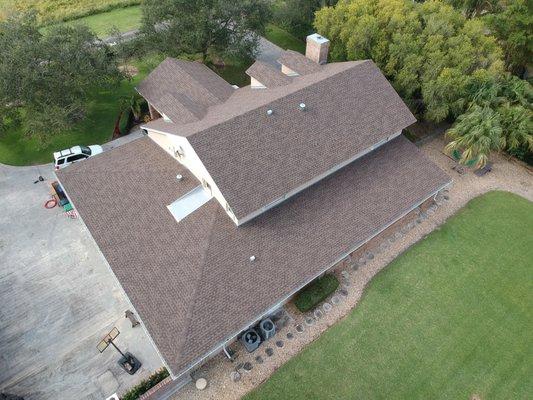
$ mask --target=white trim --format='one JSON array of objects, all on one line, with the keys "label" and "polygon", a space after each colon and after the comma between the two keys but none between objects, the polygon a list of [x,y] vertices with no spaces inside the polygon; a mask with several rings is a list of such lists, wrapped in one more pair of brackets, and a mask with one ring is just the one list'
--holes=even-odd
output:
[{"label": "white trim", "polygon": [[307,281],[266,311],[246,325],[235,334],[230,335],[203,356],[197,359],[187,366],[179,376],[181,376],[187,373],[192,369],[205,360],[221,350],[226,344],[236,338],[241,333],[260,320],[285,304],[291,297],[318,277],[325,273],[347,257],[352,253],[364,245],[410,213],[426,201],[448,186],[452,184],[452,180],[442,186],[425,198],[418,202],[405,212],[391,222],[380,229],[373,235],[354,247],[336,260],[327,267]]}]

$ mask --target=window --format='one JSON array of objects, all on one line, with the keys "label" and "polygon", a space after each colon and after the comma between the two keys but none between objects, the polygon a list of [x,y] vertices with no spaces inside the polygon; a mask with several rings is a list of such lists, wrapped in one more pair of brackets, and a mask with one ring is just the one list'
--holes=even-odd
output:
[{"label": "window", "polygon": [[91,149],[89,147],[85,146],[80,146],[81,150],[82,153],[88,156],[92,155],[91,154]]},{"label": "window", "polygon": [[70,156],[65,160],[68,162],[73,162],[78,161],[78,160],[87,158],[87,156],[83,154],[78,154]]},{"label": "window", "polygon": [[61,165],[65,162],[65,158],[61,158],[57,160],[57,165]]}]

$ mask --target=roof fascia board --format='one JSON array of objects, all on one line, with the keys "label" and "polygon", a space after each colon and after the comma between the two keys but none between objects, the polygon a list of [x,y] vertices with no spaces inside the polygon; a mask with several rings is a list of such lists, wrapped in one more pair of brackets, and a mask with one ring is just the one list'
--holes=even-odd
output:
[{"label": "roof fascia board", "polygon": [[241,225],[255,218],[286,200],[318,182],[330,175],[367,154],[400,135],[402,131],[402,129],[392,135],[372,145],[366,149],[358,153],[354,156],[346,160],[323,173],[308,181],[285,194],[259,209],[237,220],[237,225]]}]

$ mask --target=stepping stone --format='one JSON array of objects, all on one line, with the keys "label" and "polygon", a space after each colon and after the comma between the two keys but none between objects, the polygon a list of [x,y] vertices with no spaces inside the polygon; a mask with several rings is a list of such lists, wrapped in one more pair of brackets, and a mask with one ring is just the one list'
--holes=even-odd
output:
[{"label": "stepping stone", "polygon": [[244,363],[239,363],[235,368],[236,372],[237,371],[241,370],[244,366]]},{"label": "stepping stone", "polygon": [[243,369],[248,372],[252,370],[253,366],[250,362],[245,362],[247,363],[244,363]]},{"label": "stepping stone", "polygon": [[327,303],[324,303],[322,307],[324,311],[325,312],[327,313],[332,310],[332,305],[326,302]]},{"label": "stepping stone", "polygon": [[421,218],[417,218],[416,221],[417,224],[421,224],[423,221],[423,219]]},{"label": "stepping stone", "polygon": [[394,236],[392,236],[388,239],[389,243],[393,244],[391,243],[393,243],[397,240],[396,239]]},{"label": "stepping stone", "polygon": [[358,262],[359,262],[359,265],[364,265],[366,264],[366,260],[364,258],[360,258]]},{"label": "stepping stone", "polygon": [[420,216],[421,220],[422,218],[423,220],[428,218],[428,217],[427,213],[421,213]]},{"label": "stepping stone", "polygon": [[195,385],[198,390],[204,390],[207,386],[207,380],[204,378],[198,378],[200,379],[196,380]]},{"label": "stepping stone", "polygon": [[274,352],[272,348],[268,347],[265,351],[266,355],[270,357],[273,356]]},{"label": "stepping stone", "polygon": [[371,252],[367,252],[366,255],[366,257],[370,260],[374,259],[374,254]]},{"label": "stepping stone", "polygon": [[448,201],[450,197],[448,195],[444,195],[443,198],[445,201]]},{"label": "stepping stone", "polygon": [[379,247],[381,251],[384,251],[388,249],[389,245],[388,246],[387,242],[382,242],[384,243],[381,243]]},{"label": "stepping stone", "polygon": [[298,324],[295,328],[297,332],[302,333],[304,331],[304,327],[302,325]]},{"label": "stepping stone", "polygon": [[352,269],[353,271],[357,271],[359,267],[360,266],[356,263],[352,265]]},{"label": "stepping stone", "polygon": [[334,295],[331,299],[332,304],[334,305],[338,305],[340,303],[341,299],[336,295]]},{"label": "stepping stone", "polygon": [[411,221],[411,222],[408,223],[408,227],[409,229],[413,229],[415,227],[415,223]]},{"label": "stepping stone", "polygon": [[275,343],[277,347],[281,348],[285,345],[284,344],[282,340],[279,340],[275,342]]},{"label": "stepping stone", "polygon": [[315,320],[311,317],[307,317],[305,320],[305,324],[309,326],[312,326],[315,322]]},{"label": "stepping stone", "polygon": [[427,210],[427,215],[429,216],[433,215],[435,211],[434,210],[430,208],[430,209]]},{"label": "stepping stone", "polygon": [[230,377],[233,382],[238,382],[241,378],[241,374],[239,372],[235,371],[233,371],[232,373],[231,371]]},{"label": "stepping stone", "polygon": [[341,274],[345,279],[349,279],[350,276],[348,271],[345,270],[341,272]]},{"label": "stepping stone", "polygon": [[403,226],[400,230],[402,234],[407,234],[409,230],[409,227],[407,226]]},{"label": "stepping stone", "polygon": [[265,361],[263,359],[260,355],[255,357],[255,361],[259,364],[261,364]]},{"label": "stepping stone", "polygon": [[319,319],[323,316],[323,312],[319,309],[316,309],[313,313],[314,318],[318,320]]},{"label": "stepping stone", "polygon": [[286,336],[288,340],[289,339],[290,340],[291,338],[292,340],[294,336],[293,333],[289,332],[288,332]]},{"label": "stepping stone", "polygon": [[400,239],[402,238],[402,234],[400,232],[396,232],[394,235],[396,239]]},{"label": "stepping stone", "polygon": [[351,282],[348,280],[343,280],[343,286],[349,287],[350,285],[351,287]]},{"label": "stepping stone", "polygon": [[340,292],[340,294],[346,297],[348,294],[348,290],[345,288],[341,288],[339,292]]}]

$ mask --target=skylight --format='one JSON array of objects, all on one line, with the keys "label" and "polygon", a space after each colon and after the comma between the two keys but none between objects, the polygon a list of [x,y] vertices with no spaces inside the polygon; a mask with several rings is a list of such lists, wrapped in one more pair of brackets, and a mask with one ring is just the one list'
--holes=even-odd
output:
[{"label": "skylight", "polygon": [[198,186],[169,205],[167,207],[174,217],[178,223],[187,216],[196,210],[209,201],[212,197],[202,186]]}]

